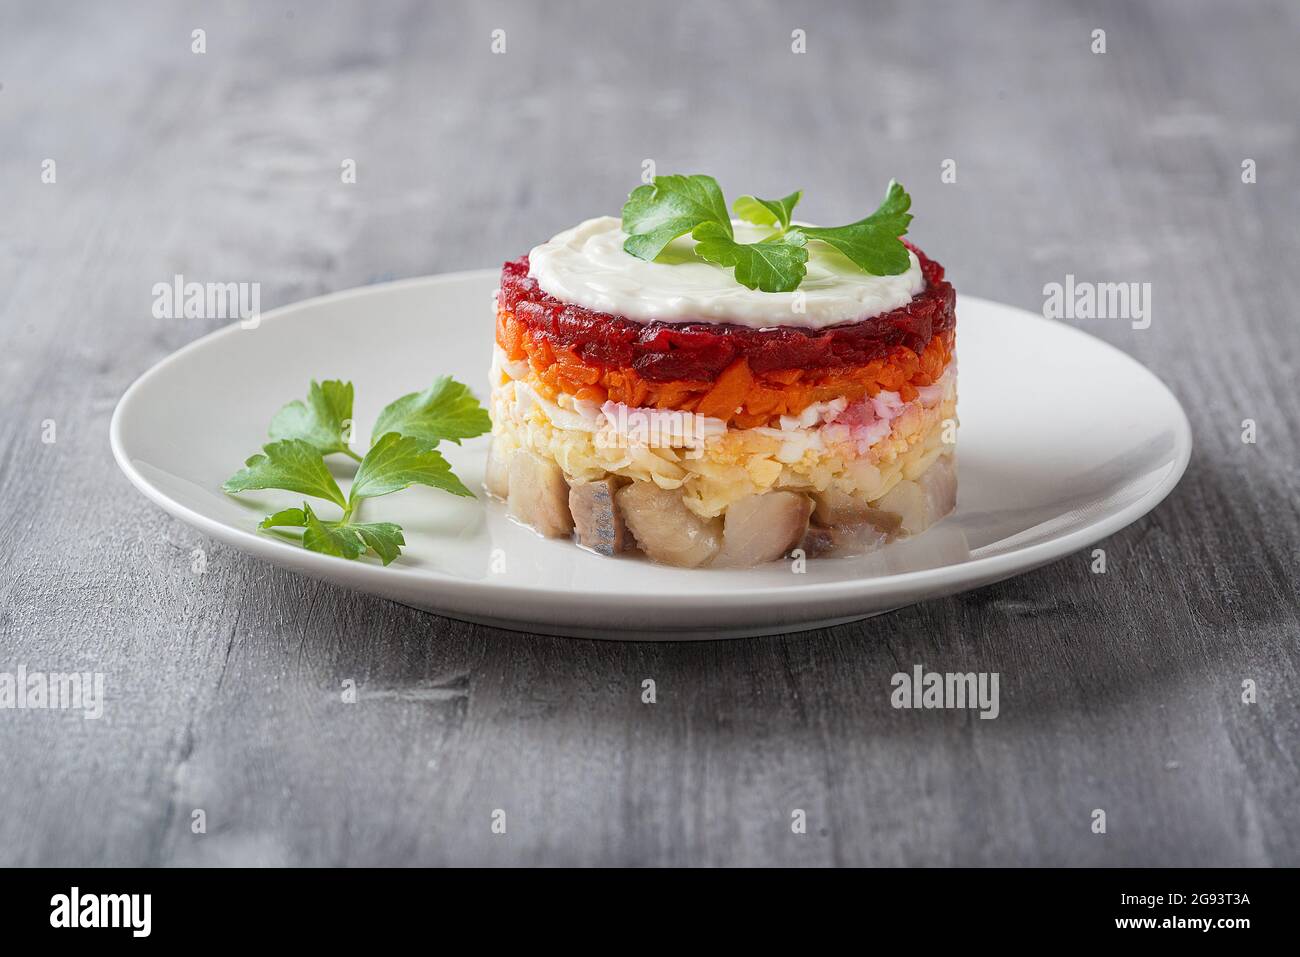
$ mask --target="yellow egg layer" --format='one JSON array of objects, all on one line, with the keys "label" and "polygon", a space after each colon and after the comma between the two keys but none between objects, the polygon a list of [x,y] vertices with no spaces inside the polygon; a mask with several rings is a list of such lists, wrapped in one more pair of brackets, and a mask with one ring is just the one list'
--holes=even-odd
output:
[{"label": "yellow egg layer", "polygon": [[682,491],[685,504],[700,517],[715,518],[740,498],[774,489],[811,492],[834,488],[872,502],[884,495],[901,480],[917,478],[941,453],[952,450],[956,431],[956,377],[946,377],[941,394],[933,402],[912,401],[890,423],[890,431],[863,452],[851,443],[828,441],[825,428],[798,428],[785,432],[773,429],[732,429],[708,435],[694,446],[627,442],[591,424],[591,410],[578,409],[561,396],[562,407],[537,398],[525,381],[517,384],[506,375],[494,375],[491,405],[494,441],[504,454],[523,447],[554,460],[571,481],[592,481],[614,474]]}]

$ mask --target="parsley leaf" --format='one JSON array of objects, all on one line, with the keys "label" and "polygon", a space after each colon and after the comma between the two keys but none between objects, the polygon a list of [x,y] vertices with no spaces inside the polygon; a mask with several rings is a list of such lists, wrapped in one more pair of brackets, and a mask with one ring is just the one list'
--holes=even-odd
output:
[{"label": "parsley leaf", "polygon": [[264,445],[262,453],[251,456],[245,463],[245,468],[223,483],[223,490],[229,493],[269,488],[282,489],[326,499],[346,509],[346,502],[336,481],[326,466],[320,451],[302,439],[288,439]]},{"label": "parsley leaf", "polygon": [[[457,442],[489,431],[491,419],[467,387],[448,376],[436,378],[429,389],[401,397],[384,408],[374,429],[375,443],[363,459],[348,446],[354,393],[352,383],[336,380],[312,381],[306,401],[297,400],[282,407],[268,427],[273,441],[247,460],[244,468],[222,484],[227,493],[270,488],[294,491],[338,504],[344,514],[337,520],[321,520],[310,504],[282,509],[262,519],[259,529],[301,528],[301,545],[311,551],[354,560],[371,551],[387,566],[401,555],[405,540],[401,526],[390,522],[353,522],[361,501],[422,483],[460,496],[473,497],[435,447],[442,440]],[[325,462],[325,454],[344,453],[360,463],[346,499]]]},{"label": "parsley leaf", "polygon": [[350,491],[349,500],[354,503],[362,499],[380,496],[404,489],[413,484],[423,484],[461,496],[474,497],[472,492],[452,473],[450,465],[438,451],[426,448],[417,438],[390,432],[380,437],[365,456],[356,474]]},{"label": "parsley leaf", "polygon": [[259,528],[268,529],[279,527],[305,527],[307,523],[306,510],[297,508],[286,508],[267,517],[259,524]]},{"label": "parsley leaf", "polygon": [[351,424],[354,391],[351,383],[334,380],[327,380],[319,384],[313,379],[306,402],[298,399],[285,405],[272,419],[268,434],[273,440],[300,439],[310,444],[323,454],[339,452],[352,455],[347,442]]},{"label": "parsley leaf", "polygon": [[344,558],[355,559],[363,554],[366,547],[355,531],[346,525],[328,524],[320,521],[306,502],[303,508],[305,517],[306,529],[303,535],[302,544],[309,550]]},{"label": "parsley leaf", "polygon": [[891,180],[885,199],[873,214],[854,223],[838,227],[795,227],[786,237],[798,234],[827,243],[847,257],[863,271],[880,276],[902,274],[910,268],[910,256],[900,237],[906,232],[912,217],[907,211],[910,206],[910,197],[898,182]]},{"label": "parsley leaf", "polygon": [[304,502],[303,508],[287,508],[265,518],[260,524],[259,528],[298,527],[306,528],[302,540],[304,548],[351,559],[359,557],[368,548],[380,558],[385,566],[401,555],[401,547],[405,543],[401,527],[391,522],[363,523],[320,521],[308,503]]},{"label": "parsley leaf", "polygon": [[655,177],[653,184],[645,184],[633,190],[622,210],[622,227],[628,237],[622,246],[626,252],[640,259],[653,261],[669,243],[704,223],[716,223],[729,238],[732,234],[732,227],[724,196],[716,180],[706,175],[668,175]]},{"label": "parsley leaf", "polygon": [[741,219],[759,226],[778,226],[783,231],[789,228],[793,210],[801,199],[802,191],[797,191],[779,200],[768,200],[749,195],[743,195],[734,201],[733,210]]},{"label": "parsley leaf", "polygon": [[751,224],[774,228],[776,233],[756,243],[737,243],[721,189],[712,177],[697,174],[656,176],[653,182],[633,189],[622,211],[625,253],[653,262],[672,241],[688,233],[695,239],[694,257],[735,269],[736,280],[751,289],[782,293],[796,289],[807,275],[807,240],[814,239],[835,249],[865,272],[879,276],[903,274],[912,266],[909,251],[901,239],[910,224],[910,197],[897,181],[891,180],[884,200],[872,215],[840,227],[792,226],[793,210],[802,198],[801,190],[780,199],[765,199],[750,195],[739,196],[733,207],[737,216]]},{"label": "parsley leaf", "polygon": [[805,275],[808,256],[803,237],[792,233],[749,244],[739,243],[713,223],[705,223],[696,228],[691,235],[697,240],[696,253],[707,261],[734,268],[736,280],[750,289],[759,289],[765,292],[788,292],[797,288]]},{"label": "parsley leaf", "polygon": [[491,421],[487,412],[466,386],[446,375],[436,379],[427,390],[406,395],[389,404],[379,415],[372,434],[372,442],[388,432],[395,432],[415,438],[428,448],[433,448],[443,439],[459,444],[461,439],[474,437],[491,430]]},{"label": "parsley leaf", "polygon": [[401,527],[391,522],[378,522],[376,523],[358,523],[347,526],[358,534],[364,543],[379,556],[385,567],[402,554],[400,547],[405,544]]}]

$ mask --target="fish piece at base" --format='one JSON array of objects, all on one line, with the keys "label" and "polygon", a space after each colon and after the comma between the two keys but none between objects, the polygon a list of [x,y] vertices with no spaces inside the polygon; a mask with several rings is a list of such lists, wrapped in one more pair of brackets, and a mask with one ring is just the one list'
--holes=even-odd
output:
[{"label": "fish piece at base", "polygon": [[722,542],[722,519],[704,520],[689,510],[683,502],[680,492],[661,489],[652,482],[635,481],[617,492],[616,501],[638,545],[647,556],[657,562],[684,567],[696,567],[707,563],[718,553]]},{"label": "fish piece at base", "polygon": [[567,537],[573,532],[573,519],[568,506],[569,487],[559,466],[554,462],[526,449],[518,449],[511,454],[508,469],[508,509],[511,515],[546,537]]},{"label": "fish piece at base", "polygon": [[604,555],[613,555],[633,547],[634,543],[623,517],[615,502],[615,496],[622,483],[611,477],[592,482],[575,482],[570,487],[568,501],[579,543]]},{"label": "fish piece at base", "polygon": [[781,558],[804,537],[814,505],[808,495],[787,491],[770,491],[738,500],[729,506],[725,513],[723,547],[712,563],[717,567],[747,567]]}]

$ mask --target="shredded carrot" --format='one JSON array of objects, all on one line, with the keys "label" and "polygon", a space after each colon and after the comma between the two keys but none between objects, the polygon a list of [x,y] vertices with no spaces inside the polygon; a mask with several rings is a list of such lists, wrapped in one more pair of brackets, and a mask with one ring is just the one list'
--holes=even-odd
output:
[{"label": "shredded carrot", "polygon": [[803,371],[796,369],[770,371],[764,377],[775,383],[782,385],[791,385],[798,381]]},{"label": "shredded carrot", "polygon": [[555,356],[555,363],[560,369],[563,375],[570,380],[587,385],[593,385],[601,379],[601,372],[599,368],[587,365],[570,348],[563,348]]},{"label": "shredded carrot", "polygon": [[564,392],[586,401],[602,402],[607,399],[632,406],[696,412],[721,419],[737,428],[750,428],[773,423],[782,415],[797,415],[813,403],[844,397],[851,402],[886,390],[898,393],[905,402],[917,398],[917,387],[931,384],[941,376],[953,356],[953,332],[935,336],[919,355],[902,346],[862,366],[808,372],[797,368],[754,374],[743,356],[732,363],[713,381],[676,380],[664,382],[647,380],[630,368],[605,367],[586,362],[568,346],[556,352],[545,338],[536,337],[508,311],[498,310],[496,340],[511,361],[527,360],[548,399]]},{"label": "shredded carrot", "polygon": [[753,383],[753,377],[746,360],[742,357],[734,361],[721,374],[708,392],[701,399],[696,408],[699,414],[728,421],[733,415],[742,411],[748,393]]}]

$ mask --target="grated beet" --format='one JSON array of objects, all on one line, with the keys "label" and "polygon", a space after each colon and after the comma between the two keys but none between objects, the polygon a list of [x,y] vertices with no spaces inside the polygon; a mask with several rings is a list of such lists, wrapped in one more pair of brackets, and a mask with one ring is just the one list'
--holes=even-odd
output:
[{"label": "grated beet", "polygon": [[900,345],[920,354],[934,336],[955,328],[955,291],[945,279],[943,267],[909,244],[917,254],[927,286],[908,305],[860,322],[846,323],[818,330],[789,326],[756,329],[732,324],[701,322],[669,323],[661,322],[639,323],[620,316],[596,312],[560,300],[542,291],[529,274],[528,256],[503,264],[499,300],[535,337],[548,341],[553,348],[570,347],[587,364],[633,369],[645,379],[658,382],[681,380],[712,381],[738,357],[744,356],[754,374],[787,370],[819,371],[858,366],[883,358]]}]

